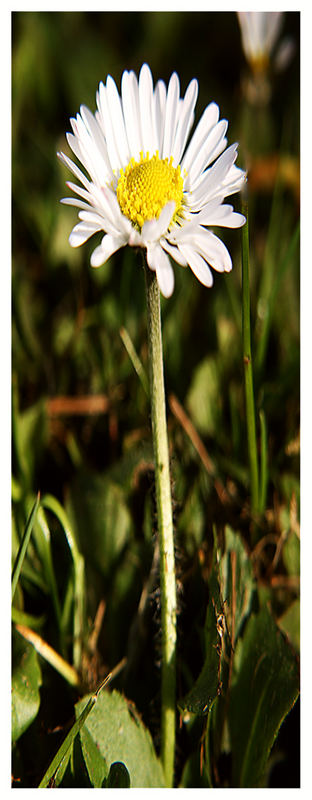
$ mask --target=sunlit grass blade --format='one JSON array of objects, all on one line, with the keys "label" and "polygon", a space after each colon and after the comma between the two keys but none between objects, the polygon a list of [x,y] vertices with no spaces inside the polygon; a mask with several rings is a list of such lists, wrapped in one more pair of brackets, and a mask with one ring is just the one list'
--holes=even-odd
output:
[{"label": "sunlit grass blade", "polygon": [[250,474],[250,483],[251,503],[252,511],[257,513],[259,500],[259,487],[258,464],[255,411],[252,356],[251,351],[250,301],[249,264],[249,242],[248,209],[247,203],[243,201],[242,206],[242,211],[246,218],[246,223],[242,229],[242,325],[243,347],[243,356],[245,391],[247,436]]},{"label": "sunlit grass blade", "polygon": [[23,637],[32,644],[38,653],[71,685],[78,688],[80,682],[77,671],[69,664],[37,633],[25,625],[17,623],[16,628]]},{"label": "sunlit grass blade", "polygon": [[18,552],[15,561],[12,573],[12,587],[11,594],[12,602],[14,597],[18,581],[22,567],[28,545],[37,513],[40,501],[40,493],[38,493],[36,500],[33,506],[26,524]]}]

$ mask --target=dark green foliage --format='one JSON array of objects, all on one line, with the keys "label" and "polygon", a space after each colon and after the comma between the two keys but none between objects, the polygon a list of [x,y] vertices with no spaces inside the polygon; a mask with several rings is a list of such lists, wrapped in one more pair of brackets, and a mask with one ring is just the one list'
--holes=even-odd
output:
[{"label": "dark green foliage", "polygon": [[[89,716],[85,726],[81,733],[81,740],[83,749],[92,742],[110,769],[105,788],[124,785],[127,771],[132,788],[164,787],[164,779],[160,763],[155,753],[154,747],[149,732],[145,729],[135,708],[130,704],[117,692],[108,693],[104,691],[99,695],[96,705]],[[76,713],[80,713],[87,700],[83,699],[76,707]],[[126,771],[120,765],[117,769],[116,762],[121,762]],[[90,762],[91,749],[88,753]]]},{"label": "dark green foliage", "polygon": [[[175,529],[178,597],[177,732],[175,787],[229,788],[298,786],[298,721],[294,704],[298,695],[300,543],[299,418],[299,14],[286,14],[284,32],[292,34],[297,48],[289,69],[272,78],[272,99],[257,109],[245,99],[242,77],[246,70],[235,12],[178,12],[17,12],[13,13],[12,110],[13,267],[12,272],[12,416],[13,510],[12,565],[19,563],[12,616],[13,787],[38,787],[45,775],[50,786],[81,788],[160,787],[164,783],[159,759],[160,701],[160,604],[149,398],[125,347],[122,329],[127,331],[143,370],[148,375],[144,279],[140,255],[125,247],[97,271],[89,266],[90,252],[100,239],[74,250],[67,243],[77,212],[60,204],[69,175],[56,159],[56,150],[67,150],[65,132],[82,102],[94,111],[96,86],[110,72],[119,84],[122,72],[148,61],[157,80],[178,70],[183,94],[193,75],[200,81],[196,121],[207,103],[214,99],[229,122],[228,142],[239,141],[239,166],[248,167],[251,335],[259,481],[258,513],[252,510],[243,377],[241,242],[240,231],[216,230],[232,253],[233,273],[217,275],[211,291],[201,286],[189,270],[175,266],[176,287],[171,300],[161,302]],[[54,667],[27,639],[29,629],[53,649]],[[39,491],[40,502],[27,534],[26,551],[19,549]],[[117,667],[110,686],[93,695],[107,674]],[[79,723],[79,715],[90,696],[94,699]],[[171,396],[178,399],[183,415],[177,415]],[[17,624],[23,625],[26,638],[17,632]],[[239,210],[239,198],[228,199]],[[279,779],[273,768],[279,761]]]},{"label": "dark green foliage", "polygon": [[233,759],[233,785],[248,788],[254,788],[260,785],[264,775],[268,757],[281,723],[297,699],[299,687],[299,670],[292,650],[274,621],[268,609],[264,607],[258,614],[251,617],[247,624],[245,632],[235,654],[229,714],[229,725]]},{"label": "dark green foliage", "polygon": [[40,702],[41,670],[36,652],[33,646],[25,642],[19,634],[15,633],[13,641],[12,658],[12,666],[13,670],[12,679],[12,741],[16,742],[33,721],[38,713]]}]

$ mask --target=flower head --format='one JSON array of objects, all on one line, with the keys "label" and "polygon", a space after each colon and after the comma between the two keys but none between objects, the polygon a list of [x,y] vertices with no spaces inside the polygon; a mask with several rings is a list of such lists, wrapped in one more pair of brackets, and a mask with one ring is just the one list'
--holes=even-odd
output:
[{"label": "flower head", "polygon": [[237,12],[241,30],[242,42],[243,48],[247,59],[255,69],[263,69],[267,65],[272,50],[275,44],[280,32],[283,20],[283,12]]},{"label": "flower head", "polygon": [[171,77],[167,88],[161,79],[154,87],[149,65],[143,64],[138,80],[134,72],[125,71],[122,76],[120,95],[113,78],[109,75],[105,85],[101,82],[97,94],[97,110],[94,115],[84,105],[75,119],[71,119],[72,133],[67,134],[68,144],[84,168],[84,173],[65,153],[58,156],[77,178],[80,185],[68,182],[68,186],[78,197],[64,198],[62,202],[79,207],[79,221],[70,234],[69,241],[72,247],[80,246],[95,233],[103,230],[105,234],[91,256],[91,265],[98,268],[116,251],[127,244],[145,248],[148,266],[156,272],[159,287],[164,296],[169,297],[174,289],[174,275],[171,259],[183,267],[189,266],[202,284],[212,286],[213,279],[210,267],[218,271],[230,271],[232,267],[231,257],[223,242],[209,228],[214,226],[241,227],[246,219],[223,202],[224,198],[239,191],[245,180],[245,172],[235,166],[237,143],[227,148],[227,120],[219,120],[219,107],[211,102],[205,110],[188,144],[199,86],[194,78],[190,83],[184,97],[180,98],[179,78],[175,72]]},{"label": "flower head", "polygon": [[[241,31],[242,45],[247,60],[255,73],[264,72],[268,69],[272,55],[280,35],[284,20],[284,12],[237,12],[239,22]],[[294,41],[287,37],[282,39],[276,50],[273,62],[275,69],[279,71],[287,66],[293,54],[294,48]]]}]

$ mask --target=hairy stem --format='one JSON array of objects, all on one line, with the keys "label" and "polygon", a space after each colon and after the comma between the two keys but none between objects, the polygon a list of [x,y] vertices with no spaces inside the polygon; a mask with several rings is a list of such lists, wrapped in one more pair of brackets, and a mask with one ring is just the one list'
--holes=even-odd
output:
[{"label": "hairy stem", "polygon": [[249,242],[248,219],[248,212],[247,203],[242,204],[242,210],[246,217],[246,222],[242,229],[242,292],[243,296],[242,311],[243,353],[246,411],[247,437],[249,457],[250,472],[251,502],[252,511],[257,513],[259,502],[259,484],[258,465],[257,442],[255,415],[255,407],[253,377],[253,368],[251,348],[250,303],[249,268]]}]

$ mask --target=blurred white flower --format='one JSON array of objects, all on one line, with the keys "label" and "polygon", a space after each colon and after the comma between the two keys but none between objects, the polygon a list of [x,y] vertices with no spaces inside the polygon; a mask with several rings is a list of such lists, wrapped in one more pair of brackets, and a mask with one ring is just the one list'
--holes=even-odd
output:
[{"label": "blurred white flower", "polygon": [[237,143],[227,147],[226,131],[229,123],[219,119],[219,107],[213,102],[207,106],[188,144],[189,134],[193,123],[198,86],[195,78],[190,82],[184,97],[180,98],[179,78],[174,72],[167,87],[161,79],[154,87],[150,68],[144,63],[138,79],[133,71],[122,74],[120,95],[112,77],[108,76],[105,86],[101,81],[96,97],[97,109],[94,116],[84,105],[75,119],[71,119],[72,133],[67,134],[68,144],[86,171],[87,175],[64,153],[57,154],[82,185],[70,182],[66,184],[78,197],[64,198],[62,202],[79,207],[79,221],[70,234],[69,243],[76,248],[100,230],[106,233],[91,255],[91,265],[98,268],[116,251],[127,244],[145,248],[149,268],[156,271],[159,287],[165,298],[173,294],[174,274],[170,258],[183,267],[189,266],[202,284],[212,286],[213,278],[210,267],[218,271],[230,271],[232,267],[231,257],[225,245],[209,228],[214,226],[241,227],[246,219],[223,200],[239,191],[246,180],[244,171],[235,166]]},{"label": "blurred white flower", "polygon": [[[255,72],[265,72],[268,68],[273,55],[274,49],[282,29],[284,18],[284,12],[237,12],[241,33],[243,49],[247,60],[252,68]],[[274,54],[273,64],[277,70],[283,69],[288,63],[293,53],[294,47],[293,41],[288,38],[284,38]]]}]

